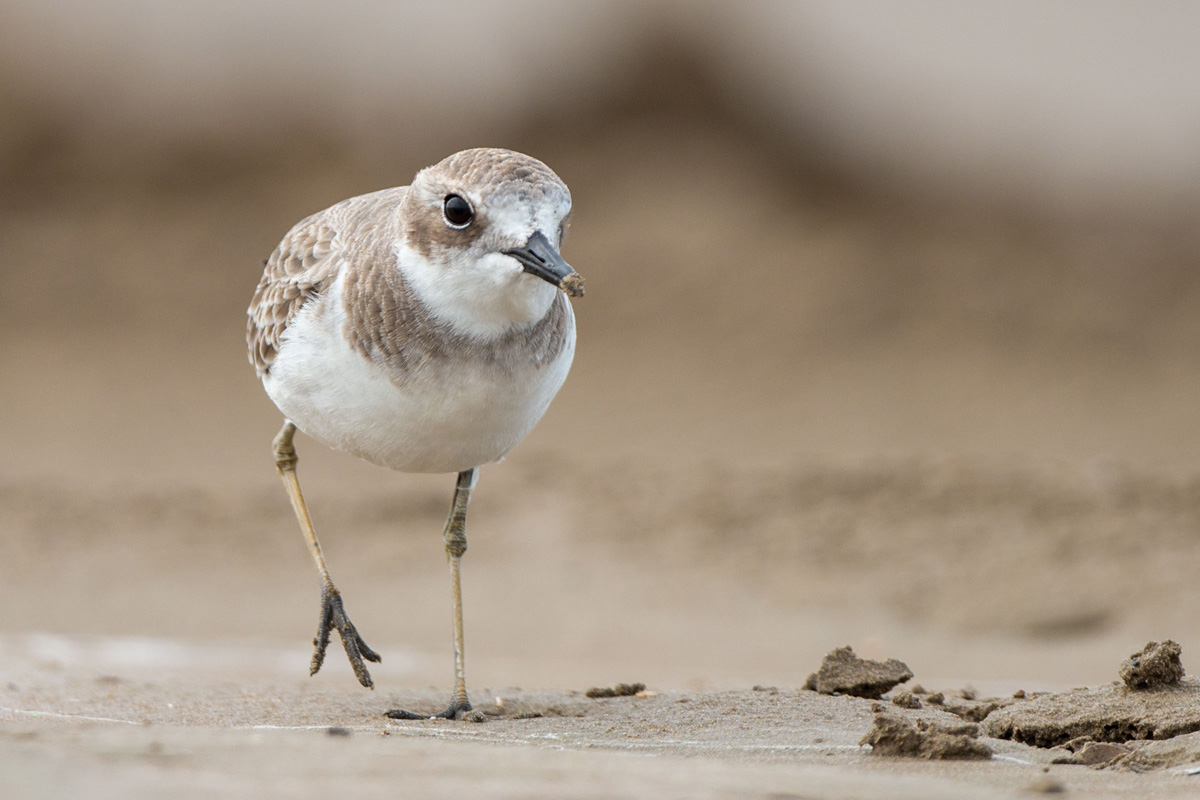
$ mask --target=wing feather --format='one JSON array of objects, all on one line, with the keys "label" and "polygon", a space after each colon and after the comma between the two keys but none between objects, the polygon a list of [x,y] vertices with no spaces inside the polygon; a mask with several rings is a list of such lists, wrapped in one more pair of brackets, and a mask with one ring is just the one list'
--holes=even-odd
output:
[{"label": "wing feather", "polygon": [[288,326],[303,307],[318,297],[323,289],[337,277],[343,263],[338,226],[334,207],[305,219],[292,228],[265,262],[265,269],[247,312],[247,342],[250,360],[260,377],[268,374]]}]

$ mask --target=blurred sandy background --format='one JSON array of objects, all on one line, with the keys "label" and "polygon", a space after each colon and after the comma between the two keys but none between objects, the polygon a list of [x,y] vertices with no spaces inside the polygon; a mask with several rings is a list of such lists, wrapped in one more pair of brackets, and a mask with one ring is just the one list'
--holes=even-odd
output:
[{"label": "blurred sandy background", "polygon": [[[415,171],[465,146],[508,146],[545,160],[571,185],[576,207],[565,255],[588,279],[574,372],[540,427],[503,465],[485,469],[475,500],[465,574],[469,683],[565,687],[627,679],[694,688],[800,683],[834,645],[907,660],[919,678],[1077,685],[1111,680],[1120,656],[1167,635],[1200,654],[1200,372],[1200,50],[1200,8],[1182,3],[1082,2],[596,3],[283,3],[10,0],[0,7],[0,381],[0,664],[113,672],[186,664],[238,674],[303,675],[319,587],[268,454],[280,420],[245,361],[243,314],[265,258],[293,222],[344,197],[407,182]],[[351,617],[386,660],[377,677],[391,686],[450,685],[449,622],[440,532],[452,478],[393,475],[299,439],[302,481]],[[316,682],[354,692],[350,671],[334,656]]]}]

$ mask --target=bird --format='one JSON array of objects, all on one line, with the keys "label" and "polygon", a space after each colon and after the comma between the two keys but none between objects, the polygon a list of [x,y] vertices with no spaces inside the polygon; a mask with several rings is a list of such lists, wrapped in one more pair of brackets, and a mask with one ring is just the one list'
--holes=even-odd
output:
[{"label": "bird", "polygon": [[498,147],[460,151],[417,173],[410,184],[346,199],[295,224],[270,255],[247,312],[248,355],[266,392],[285,419],[272,444],[275,464],[321,580],[321,608],[309,675],[321,670],[332,631],[337,630],[359,684],[374,688],[366,662],[381,662],[346,615],[342,597],[327,566],[297,478],[296,431],[377,465],[406,473],[456,474],[450,513],[443,534],[451,582],[455,672],[453,695],[443,712],[426,716],[398,708],[385,713],[393,719],[483,719],[466,691],[461,582],[468,503],[482,466],[500,461],[534,428],[564,382],[573,361],[577,333],[570,297],[582,297],[584,280],[560,255],[573,204],[568,187],[547,165],[531,156]]}]

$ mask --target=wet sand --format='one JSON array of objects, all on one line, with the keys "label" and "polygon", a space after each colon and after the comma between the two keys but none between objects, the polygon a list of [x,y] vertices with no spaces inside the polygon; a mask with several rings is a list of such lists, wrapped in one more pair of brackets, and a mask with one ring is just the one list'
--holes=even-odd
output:
[{"label": "wet sand", "polygon": [[[581,690],[562,691],[479,688],[474,693],[476,705],[490,715],[487,723],[386,721],[378,712],[384,704],[436,710],[445,700],[442,690],[382,689],[373,693],[299,677],[247,677],[247,664],[286,663],[294,653],[225,646],[205,648],[207,668],[183,667],[178,657],[189,648],[167,641],[114,642],[8,638],[3,641],[3,667],[10,680],[0,712],[0,767],[9,797],[111,796],[321,796],[333,790],[379,797],[401,791],[436,797],[465,792],[484,797],[661,797],[682,795],[705,797],[1007,797],[1054,787],[1091,797],[1191,797],[1196,779],[1177,764],[1143,773],[1056,763],[1065,753],[999,739],[979,738],[994,753],[988,760],[940,761],[874,755],[858,743],[875,716],[876,701],[771,686],[752,690],[650,692],[650,696],[589,700]],[[901,711],[888,702],[887,712],[954,726],[963,720],[931,705],[920,711]],[[130,649],[163,655],[153,668],[131,665]],[[43,660],[53,647],[61,659],[73,650],[88,658],[50,666]]]}]

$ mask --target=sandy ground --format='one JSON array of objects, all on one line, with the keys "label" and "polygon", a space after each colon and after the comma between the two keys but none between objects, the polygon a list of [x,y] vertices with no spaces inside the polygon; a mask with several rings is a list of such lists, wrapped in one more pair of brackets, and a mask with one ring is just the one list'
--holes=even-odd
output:
[{"label": "sandy ground", "polygon": [[[444,153],[408,154],[388,162],[305,139],[261,151],[201,153],[114,173],[37,160],[5,196],[0,234],[0,410],[0,775],[5,797],[314,796],[322,794],[514,797],[1009,797],[1057,785],[1085,797],[1184,797],[1198,790],[1182,764],[1139,774],[1056,763],[1041,749],[995,740],[995,759],[960,763],[877,757],[857,744],[872,726],[872,701],[799,690],[830,649],[850,643],[863,657],[903,659],[926,689],[998,697],[1110,684],[1122,659],[1151,639],[1180,641],[1185,665],[1200,655],[1200,479],[1195,444],[1200,438],[1200,306],[1194,233],[1083,225],[1062,229],[1011,215],[952,214],[808,185],[804,170],[779,174],[759,150],[713,128],[662,121],[507,142],[545,158],[572,184],[577,210],[566,254],[588,279],[575,371],[541,426],[504,464],[486,468],[474,498],[464,571],[469,684],[478,705],[509,710],[486,724],[388,722],[379,715],[396,704],[437,708],[452,682],[448,593],[440,535],[453,479],[388,474],[298,438],[301,478],[349,614],[383,658],[372,693],[358,687],[339,652],[314,679],[306,674],[319,585],[267,453],[279,421],[244,360],[242,315],[263,258],[292,221],[339,198],[398,182]],[[643,681],[654,697],[587,700],[585,688]]]},{"label": "sandy ground", "polygon": [[[1036,792],[1069,792],[1089,797],[1194,797],[1196,777],[1173,761],[1169,768],[1141,774],[1054,763],[1064,752],[983,737],[993,756],[983,761],[937,761],[873,755],[858,742],[872,724],[874,701],[771,687],[717,692],[670,691],[643,697],[588,699],[583,692],[477,688],[474,702],[490,716],[485,724],[446,721],[400,722],[380,718],[381,703],[434,710],[445,701],[442,690],[355,691],[296,678],[256,678],[253,667],[278,674],[293,653],[261,647],[188,647],[179,643],[144,639],[120,641],[43,636],[4,638],[3,663],[9,681],[0,710],[0,768],[8,797],[321,796],[340,791],[365,796],[393,796],[398,792],[435,797],[469,794],[484,797],[1007,797]],[[962,720],[928,706],[923,712],[894,712],[954,725]]]}]

